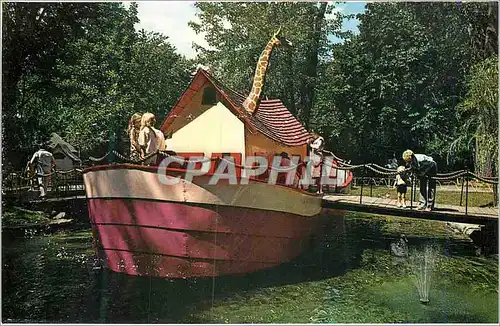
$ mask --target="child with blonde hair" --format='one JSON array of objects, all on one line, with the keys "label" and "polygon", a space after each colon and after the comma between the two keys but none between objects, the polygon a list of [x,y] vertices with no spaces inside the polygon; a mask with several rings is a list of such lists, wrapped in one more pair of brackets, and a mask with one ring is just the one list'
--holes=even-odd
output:
[{"label": "child with blonde hair", "polygon": [[408,178],[407,178],[405,170],[405,166],[399,166],[397,169],[396,179],[393,187],[397,189],[397,202],[396,206],[399,207],[406,208],[406,198]]},{"label": "child with blonde hair", "polygon": [[[156,120],[154,114],[148,112],[148,113],[143,114],[141,121],[141,128],[139,133],[138,142],[141,148],[143,158],[148,155],[157,151],[158,150],[166,150],[165,138],[162,132],[155,128]],[[145,163],[150,164],[155,163],[157,158],[153,157]]]},{"label": "child with blonde hair", "polygon": [[138,141],[141,123],[142,116],[138,113],[134,113],[129,121],[127,133],[128,133],[130,141],[130,159],[137,161],[141,160],[141,148]]}]

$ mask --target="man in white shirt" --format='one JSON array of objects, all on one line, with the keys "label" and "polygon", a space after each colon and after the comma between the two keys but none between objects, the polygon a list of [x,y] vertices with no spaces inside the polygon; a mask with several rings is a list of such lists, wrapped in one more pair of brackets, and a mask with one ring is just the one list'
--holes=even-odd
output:
[{"label": "man in white shirt", "polygon": [[54,158],[52,154],[46,150],[41,148],[36,152],[35,152],[29,163],[30,168],[34,170],[37,175],[40,192],[40,196],[43,200],[46,196],[50,179],[50,175],[56,163]]}]

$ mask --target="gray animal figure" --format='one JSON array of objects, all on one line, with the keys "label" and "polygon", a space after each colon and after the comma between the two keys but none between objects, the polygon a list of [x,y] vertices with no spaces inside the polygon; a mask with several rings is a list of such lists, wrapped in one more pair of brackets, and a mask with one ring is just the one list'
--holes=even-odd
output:
[{"label": "gray animal figure", "polygon": [[391,242],[390,246],[391,252],[394,255],[398,257],[404,257],[408,256],[408,241],[405,235],[403,234],[402,234],[399,239],[399,240]]}]

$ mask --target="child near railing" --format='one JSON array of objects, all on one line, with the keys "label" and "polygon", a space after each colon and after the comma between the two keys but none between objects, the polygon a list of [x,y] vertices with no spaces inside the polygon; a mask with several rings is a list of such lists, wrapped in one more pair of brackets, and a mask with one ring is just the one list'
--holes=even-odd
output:
[{"label": "child near railing", "polygon": [[397,188],[397,202],[396,206],[399,207],[406,208],[406,200],[407,186],[409,183],[409,181],[405,172],[405,166],[400,166],[397,168],[397,172],[395,182],[393,188]]}]

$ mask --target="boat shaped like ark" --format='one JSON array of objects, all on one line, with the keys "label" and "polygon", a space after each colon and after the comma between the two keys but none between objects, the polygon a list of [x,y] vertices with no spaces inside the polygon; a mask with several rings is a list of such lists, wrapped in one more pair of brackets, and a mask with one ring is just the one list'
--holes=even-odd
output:
[{"label": "boat shaped like ark", "polygon": [[[241,168],[246,156],[264,156],[272,163],[272,157],[283,152],[302,161],[307,154],[307,146],[310,134],[278,99],[260,99],[259,82],[263,81],[262,68],[267,62],[278,38],[275,34],[259,59],[251,93],[246,97],[223,85],[206,71],[199,68],[190,84],[166,117],[160,128],[163,133],[170,136],[167,140],[167,147],[181,157],[204,156],[212,158],[208,173],[185,180],[186,164],[171,164],[162,171],[167,179],[180,177],[180,181],[172,184],[161,183],[158,174],[159,166],[147,166],[136,164],[120,164],[93,166],[84,170],[84,180],[95,246],[99,256],[108,269],[126,274],[175,278],[204,277],[246,273],[270,268],[291,260],[311,247],[312,240],[321,236],[327,222],[341,224],[344,212],[323,209],[321,196],[307,192],[296,185],[288,185],[268,183],[269,170],[258,176],[249,178],[248,184],[233,184],[222,178],[215,185],[208,183],[221,161],[216,158],[230,157],[234,161],[237,180],[245,177],[245,169]],[[352,173],[335,174],[337,188],[347,187],[352,179]],[[304,174],[304,169],[298,169],[297,175]]]}]

